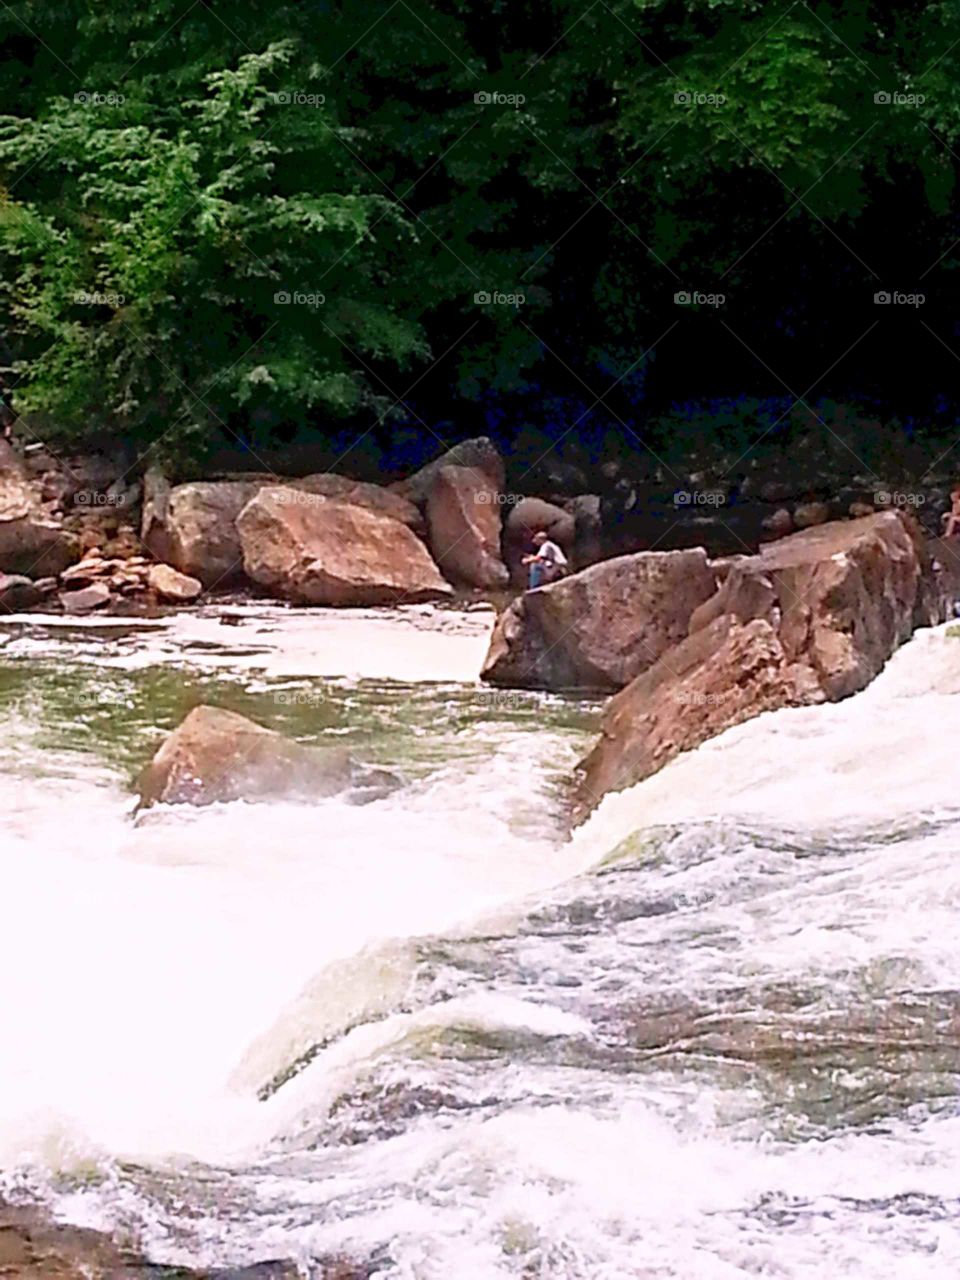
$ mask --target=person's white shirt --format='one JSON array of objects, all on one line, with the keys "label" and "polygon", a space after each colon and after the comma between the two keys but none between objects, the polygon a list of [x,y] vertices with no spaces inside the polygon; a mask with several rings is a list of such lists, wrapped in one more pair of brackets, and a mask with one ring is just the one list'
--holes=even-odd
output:
[{"label": "person's white shirt", "polygon": [[546,539],[539,547],[536,554],[537,559],[557,567],[564,567],[568,564],[567,559],[561,548],[552,540]]}]

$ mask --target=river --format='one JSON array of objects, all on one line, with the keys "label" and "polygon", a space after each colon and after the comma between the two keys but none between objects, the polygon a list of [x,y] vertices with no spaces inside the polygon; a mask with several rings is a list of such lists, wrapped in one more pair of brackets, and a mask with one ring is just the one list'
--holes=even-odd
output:
[{"label": "river", "polygon": [[[475,681],[493,615],[431,608],[345,613],[251,605],[184,613],[155,622],[10,618],[0,628],[0,912],[0,1195],[133,1243],[155,1263],[218,1267],[288,1257],[317,1280],[325,1257],[351,1258],[380,1280],[726,1280],[754,1276],[954,1280],[960,1272],[960,945],[960,809],[954,791],[950,733],[960,692],[960,641],[943,628],[918,634],[866,692],[844,704],[775,713],[733,730],[605,804],[570,840],[563,829],[563,784],[598,728],[599,704],[537,693],[488,691]],[[201,700],[229,707],[306,741],[335,741],[402,774],[404,787],[372,803],[228,805],[133,814],[130,780],[168,729]]]}]

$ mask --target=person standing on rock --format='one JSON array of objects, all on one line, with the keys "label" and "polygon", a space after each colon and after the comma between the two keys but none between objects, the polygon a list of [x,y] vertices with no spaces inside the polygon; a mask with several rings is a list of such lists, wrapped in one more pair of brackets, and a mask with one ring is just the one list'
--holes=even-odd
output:
[{"label": "person standing on rock", "polygon": [[944,527],[943,538],[948,539],[954,537],[958,526],[960,526],[960,484],[956,484],[950,495],[951,501],[951,509],[940,518]]},{"label": "person standing on rock", "polygon": [[523,564],[528,565],[528,589],[533,590],[556,580],[562,575],[568,564],[567,558],[558,544],[548,538],[546,531],[540,530],[533,534],[533,542],[537,549],[534,554],[523,557]]}]

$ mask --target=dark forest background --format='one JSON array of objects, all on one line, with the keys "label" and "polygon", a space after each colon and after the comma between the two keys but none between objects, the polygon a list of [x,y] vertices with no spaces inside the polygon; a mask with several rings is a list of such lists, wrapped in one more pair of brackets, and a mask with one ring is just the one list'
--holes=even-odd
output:
[{"label": "dark forest background", "polygon": [[487,434],[526,454],[627,460],[638,469],[706,449],[736,464],[745,450],[791,450],[799,437],[836,440],[868,469],[895,455],[911,473],[958,436],[960,332],[956,287],[960,242],[955,190],[960,139],[960,4],[600,0],[284,3],[147,0],[135,7],[64,0],[18,0],[0,9],[0,292],[5,398],[26,433],[71,446],[113,435],[185,469],[244,455],[280,465],[316,448],[347,472],[404,466],[463,436]]}]

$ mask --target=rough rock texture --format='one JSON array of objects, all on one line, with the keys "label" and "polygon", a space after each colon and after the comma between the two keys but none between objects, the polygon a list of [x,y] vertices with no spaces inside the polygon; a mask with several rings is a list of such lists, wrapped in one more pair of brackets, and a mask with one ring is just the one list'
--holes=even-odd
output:
[{"label": "rough rock texture", "polygon": [[391,485],[390,490],[418,506],[425,504],[437,473],[445,466],[460,466],[482,471],[498,491],[503,491],[505,474],[503,460],[494,442],[485,436],[461,442],[407,478]]},{"label": "rough rock texture", "polygon": [[186,575],[166,564],[156,564],[149,567],[146,577],[146,585],[163,600],[173,603],[189,603],[197,599],[203,590],[202,584],[197,578]]},{"label": "rough rock texture", "polygon": [[322,506],[326,502],[342,501],[397,520],[421,535],[424,531],[423,519],[416,506],[386,488],[326,472],[292,480],[257,475],[249,479],[193,482],[170,487],[160,473],[150,472],[145,480],[141,540],[154,557],[201,581],[205,588],[227,585],[243,575],[243,557],[236,519],[250,500],[264,488],[284,487],[304,493],[303,499],[290,498],[292,505],[299,501],[306,507]]},{"label": "rough rock texture", "polygon": [[856,521],[817,526],[769,545],[757,555],[733,562],[715,596],[692,615],[689,638],[667,652],[653,668],[637,677],[609,703],[599,742],[581,766],[575,800],[581,817],[609,791],[629,786],[657,771],[674,756],[759,713],[785,706],[840,699],[861,690],[878,674],[895,648],[912,634],[922,593],[923,549],[915,524],[892,511]]},{"label": "rough rock texture", "polygon": [[254,800],[283,795],[308,798],[328,796],[349,788],[356,779],[356,770],[347,752],[341,748],[322,749],[304,746],[232,712],[208,706],[199,706],[168,736],[137,781],[141,809],[156,803],[187,803],[199,805],[239,799]]},{"label": "rough rock texture", "polygon": [[326,605],[371,605],[420,602],[448,597],[451,591],[422,543],[403,523],[342,502],[303,503],[290,488],[264,488],[248,502],[237,520],[245,570],[250,579],[284,597],[300,603]]},{"label": "rough rock texture", "polygon": [[417,506],[392,490],[379,485],[356,480],[331,473],[318,473],[288,482],[293,488],[364,508],[374,513],[398,520],[420,536],[425,534],[424,520]]},{"label": "rough rock texture", "polygon": [[508,586],[509,576],[500,554],[501,530],[501,510],[498,491],[485,473],[477,469],[450,465],[437,469],[426,503],[429,546],[436,561],[450,582],[477,588],[495,588]]},{"label": "rough rock texture", "polygon": [[145,505],[142,538],[145,546],[158,559],[167,562],[183,573],[199,579],[206,588],[226,584],[242,575],[243,561],[236,523],[239,513],[260,487],[260,482],[228,482],[202,481],[174,486],[164,500],[162,488],[154,493]]},{"label": "rough rock texture", "polygon": [[594,563],[601,558],[602,544],[601,497],[595,494],[582,494],[565,501],[564,508],[574,519],[575,528],[573,550],[574,566],[579,569]]},{"label": "rough rock texture", "polygon": [[642,552],[605,561],[516,599],[497,620],[481,678],[497,685],[558,689],[576,686],[618,690],[686,637],[692,613],[716,591],[717,579],[702,548],[667,552]]},{"label": "rough rock texture", "polygon": [[79,543],[58,521],[50,519],[41,502],[41,484],[28,478],[24,464],[6,441],[0,441],[0,558],[0,571],[34,577],[56,576],[79,556]]},{"label": "rough rock texture", "polygon": [[112,599],[112,594],[109,586],[101,582],[97,582],[80,589],[62,592],[59,597],[62,606],[65,613],[75,615],[82,615],[103,607],[110,603]]},{"label": "rough rock texture", "polygon": [[49,595],[56,587],[55,579],[42,579],[34,580],[21,575],[11,575],[0,573],[0,613],[13,612],[33,608]]}]

